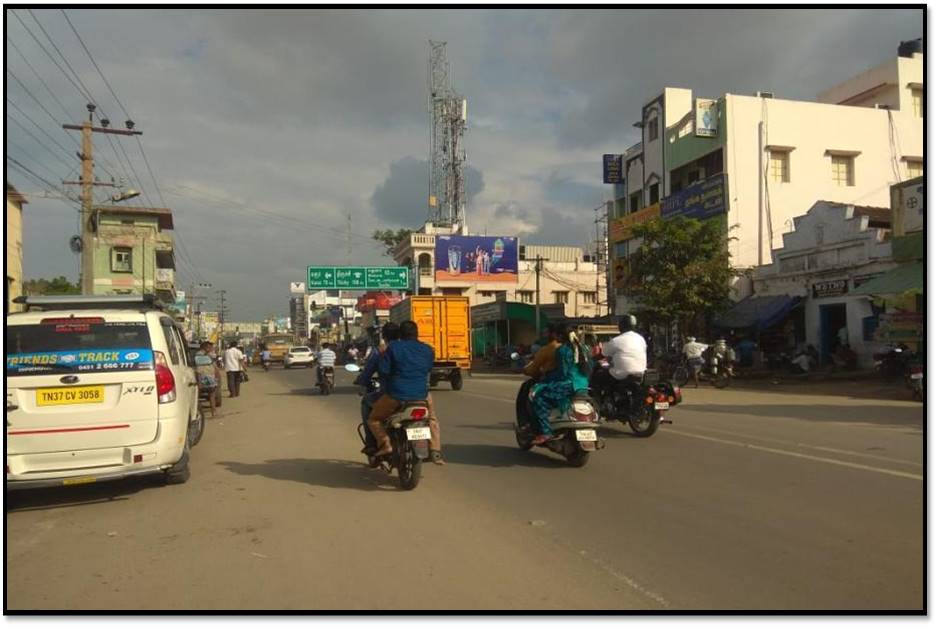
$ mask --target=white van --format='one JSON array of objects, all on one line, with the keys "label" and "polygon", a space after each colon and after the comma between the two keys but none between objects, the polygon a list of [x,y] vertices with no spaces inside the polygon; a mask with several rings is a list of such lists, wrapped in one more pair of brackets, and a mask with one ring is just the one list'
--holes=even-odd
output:
[{"label": "white van", "polygon": [[6,316],[6,489],[83,484],[146,474],[163,474],[167,483],[184,483],[189,477],[190,447],[200,439],[205,423],[198,404],[198,384],[194,369],[188,363],[184,335],[170,316],[159,308],[149,295],[71,296],[19,297],[16,302],[25,303],[27,311]]}]

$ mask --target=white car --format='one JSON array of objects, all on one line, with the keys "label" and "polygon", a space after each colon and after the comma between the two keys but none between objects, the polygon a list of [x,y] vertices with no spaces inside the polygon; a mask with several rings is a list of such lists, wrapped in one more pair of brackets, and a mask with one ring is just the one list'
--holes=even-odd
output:
[{"label": "white car", "polygon": [[199,407],[196,372],[188,360],[184,335],[175,322],[146,295],[92,296],[19,297],[16,302],[25,303],[27,311],[6,316],[6,489],[83,484],[147,474],[162,474],[168,484],[188,481],[190,449],[201,439],[205,424]]},{"label": "white car", "polygon": [[295,346],[289,348],[284,358],[284,368],[290,368],[294,366],[301,366],[308,367],[312,365],[314,361],[315,355],[309,347],[303,346]]}]

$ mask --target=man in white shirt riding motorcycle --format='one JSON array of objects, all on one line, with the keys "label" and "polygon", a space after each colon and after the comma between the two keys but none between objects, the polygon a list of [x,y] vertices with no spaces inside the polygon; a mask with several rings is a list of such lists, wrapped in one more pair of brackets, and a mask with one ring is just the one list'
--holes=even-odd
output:
[{"label": "man in white shirt riding motorcycle", "polygon": [[620,386],[629,391],[633,410],[644,374],[647,369],[647,344],[644,338],[634,330],[637,323],[636,319],[633,315],[627,314],[619,322],[620,334],[602,345],[602,353],[609,363],[609,369],[602,369],[596,376],[596,384],[603,389]]}]

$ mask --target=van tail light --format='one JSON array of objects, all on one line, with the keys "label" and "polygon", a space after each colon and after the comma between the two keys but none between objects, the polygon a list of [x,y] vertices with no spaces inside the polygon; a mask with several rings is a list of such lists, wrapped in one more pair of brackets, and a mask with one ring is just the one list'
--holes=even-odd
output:
[{"label": "van tail light", "polygon": [[174,377],[163,352],[158,351],[154,351],[155,361],[155,370],[157,391],[159,403],[170,403],[176,400],[176,387]]},{"label": "van tail light", "polygon": [[423,407],[418,407],[411,409],[410,416],[411,419],[418,420],[422,419],[426,417],[428,413],[428,409]]}]

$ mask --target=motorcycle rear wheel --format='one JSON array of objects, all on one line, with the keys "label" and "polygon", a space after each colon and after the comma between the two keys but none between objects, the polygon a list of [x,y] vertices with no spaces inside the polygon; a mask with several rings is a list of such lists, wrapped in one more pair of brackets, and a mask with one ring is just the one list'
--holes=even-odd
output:
[{"label": "motorcycle rear wheel", "polygon": [[571,433],[566,437],[570,440],[566,445],[566,452],[564,456],[568,465],[572,467],[579,468],[584,467],[587,463],[590,457],[591,452],[582,449],[576,440],[574,435]]},{"label": "motorcycle rear wheel", "polygon": [[652,436],[657,430],[660,424],[661,412],[652,409],[646,405],[638,416],[629,416],[628,423],[635,435],[642,438],[646,438]]},{"label": "motorcycle rear wheel", "polygon": [[728,372],[720,368],[717,373],[713,375],[712,382],[713,386],[719,389],[724,389],[729,385],[731,381],[731,377]]},{"label": "motorcycle rear wheel", "polygon": [[418,485],[421,475],[421,468],[422,462],[417,456],[415,452],[407,440],[405,436],[398,435],[396,439],[398,465],[398,478],[400,487],[404,490],[412,490]]},{"label": "motorcycle rear wheel", "polygon": [[689,372],[686,366],[678,366],[674,371],[672,376],[672,380],[676,385],[680,387],[684,387],[687,383],[689,379]]}]

